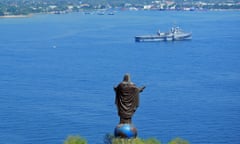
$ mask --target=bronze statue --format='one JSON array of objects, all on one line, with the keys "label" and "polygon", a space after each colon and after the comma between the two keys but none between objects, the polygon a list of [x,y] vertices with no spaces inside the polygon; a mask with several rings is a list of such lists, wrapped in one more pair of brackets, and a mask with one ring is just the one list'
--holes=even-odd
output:
[{"label": "bronze statue", "polygon": [[115,92],[116,94],[115,103],[117,107],[118,111],[118,114],[120,118],[120,124],[131,124],[132,122],[131,120],[134,113],[138,107],[139,105],[139,93],[142,92],[145,87],[145,86],[139,88],[130,80],[130,76],[129,74],[125,74],[122,82],[116,87],[114,87]]}]

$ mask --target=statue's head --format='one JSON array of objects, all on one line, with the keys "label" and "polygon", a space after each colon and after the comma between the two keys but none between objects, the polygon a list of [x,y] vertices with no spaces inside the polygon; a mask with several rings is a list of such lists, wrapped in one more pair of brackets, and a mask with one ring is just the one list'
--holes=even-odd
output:
[{"label": "statue's head", "polygon": [[126,82],[131,82],[130,76],[131,75],[127,73],[127,74],[124,75],[123,81]]}]

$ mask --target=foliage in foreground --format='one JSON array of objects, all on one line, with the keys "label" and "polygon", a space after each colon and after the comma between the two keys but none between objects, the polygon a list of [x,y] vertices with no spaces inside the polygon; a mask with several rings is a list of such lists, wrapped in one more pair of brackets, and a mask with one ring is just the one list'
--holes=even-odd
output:
[{"label": "foliage in foreground", "polygon": [[[107,134],[104,139],[104,144],[160,144],[160,141],[156,140],[158,139],[152,138],[146,139],[146,140],[138,138],[130,139],[116,138],[113,136],[109,134]],[[79,136],[70,136],[65,140],[64,144],[87,144],[87,141],[83,138]],[[189,144],[189,142],[188,141],[181,138],[174,138],[176,139],[172,139],[168,144]]]},{"label": "foliage in foreground", "polygon": [[151,138],[144,140],[139,138],[131,139],[113,138],[115,139],[113,139],[111,144],[160,144],[160,143],[157,139],[153,138]]},{"label": "foliage in foreground", "polygon": [[83,138],[79,136],[69,136],[64,142],[64,144],[87,144],[87,141]]},{"label": "foliage in foreground", "polygon": [[172,140],[167,144],[189,144],[189,142],[188,141],[181,138],[176,138]]},{"label": "foliage in foreground", "polygon": [[105,134],[104,143],[105,144],[160,144],[160,141],[156,140],[158,139],[152,138],[146,139],[146,140],[138,138],[130,139],[116,138],[112,135],[108,134],[106,136]]}]

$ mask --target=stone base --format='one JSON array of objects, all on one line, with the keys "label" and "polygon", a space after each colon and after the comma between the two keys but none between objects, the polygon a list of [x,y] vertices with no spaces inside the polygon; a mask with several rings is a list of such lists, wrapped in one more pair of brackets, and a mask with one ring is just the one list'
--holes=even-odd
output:
[{"label": "stone base", "polygon": [[136,138],[137,136],[137,129],[131,124],[120,124],[116,126],[114,133],[115,137],[124,138]]}]

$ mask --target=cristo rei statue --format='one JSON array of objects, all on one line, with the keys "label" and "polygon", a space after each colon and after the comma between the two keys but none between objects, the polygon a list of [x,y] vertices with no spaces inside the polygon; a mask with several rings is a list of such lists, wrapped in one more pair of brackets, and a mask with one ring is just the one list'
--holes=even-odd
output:
[{"label": "cristo rei statue", "polygon": [[122,82],[117,85],[119,86],[114,87],[114,90],[116,94],[115,101],[116,107],[117,105],[118,114],[120,118],[120,122],[119,123],[116,127],[114,132],[115,136],[115,137],[126,138],[135,138],[137,135],[137,129],[133,126],[132,121],[132,117],[139,105],[139,94],[144,90],[145,86],[141,87],[137,87],[133,82],[131,82],[130,76],[129,74],[125,74]]}]

